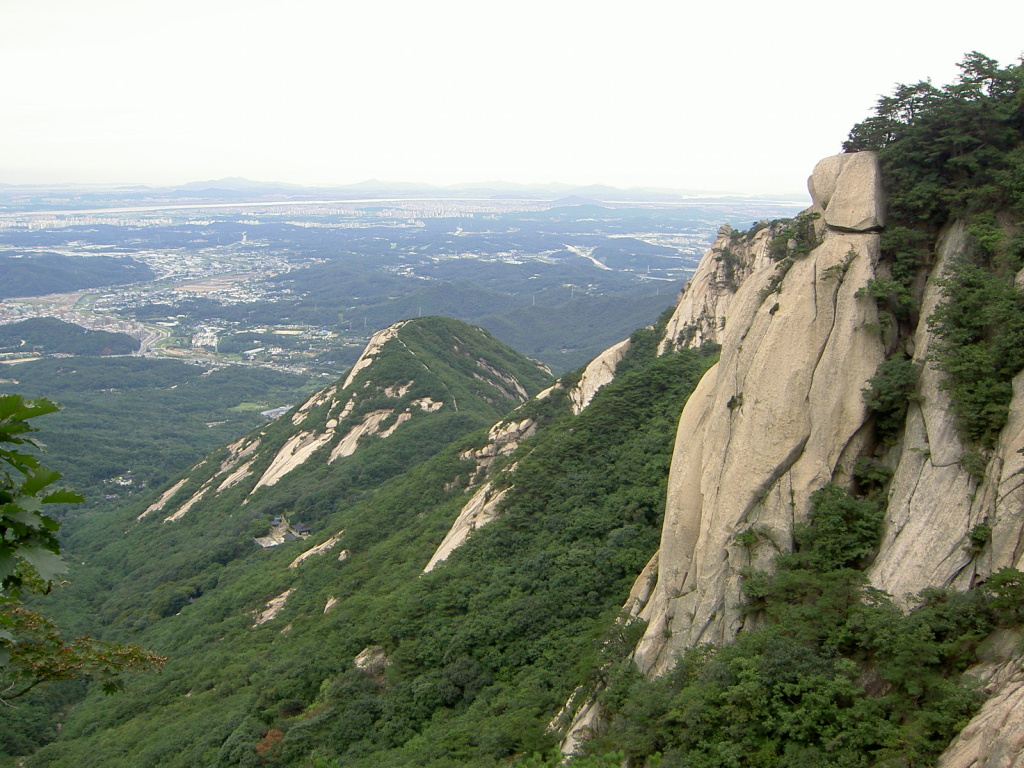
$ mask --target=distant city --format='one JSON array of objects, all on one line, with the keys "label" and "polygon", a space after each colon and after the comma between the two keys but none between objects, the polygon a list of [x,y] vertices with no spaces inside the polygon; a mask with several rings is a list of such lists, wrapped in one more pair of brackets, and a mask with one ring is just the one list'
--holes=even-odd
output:
[{"label": "distant city", "polygon": [[[555,200],[503,197],[368,197],[343,200],[267,199],[281,190],[181,190],[158,194],[150,190],[47,190],[0,187],[0,257],[10,273],[58,257],[85,265],[99,257],[147,269],[149,278],[104,285],[76,285],[72,267],[68,284],[0,293],[0,325],[37,317],[53,317],[90,329],[127,333],[141,341],[140,355],[169,357],[199,363],[257,365],[300,374],[330,375],[352,362],[370,334],[382,325],[413,314],[461,314],[463,319],[481,323],[495,313],[524,312],[602,296],[664,294],[665,306],[692,271],[723,219],[747,225],[758,218],[790,216],[803,205],[791,201],[735,200],[674,200],[607,202],[576,196]],[[564,343],[546,355],[571,362],[584,352]],[[0,354],[0,363],[35,359],[31,348]],[[210,202],[206,199],[241,195],[258,199]],[[457,296],[474,284],[473,300]],[[494,295],[490,307],[480,291]]]}]

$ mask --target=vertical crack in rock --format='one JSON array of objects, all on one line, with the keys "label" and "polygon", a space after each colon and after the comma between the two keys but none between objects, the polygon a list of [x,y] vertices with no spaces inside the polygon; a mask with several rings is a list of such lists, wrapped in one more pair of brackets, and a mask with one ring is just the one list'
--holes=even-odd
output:
[{"label": "vertical crack in rock", "polygon": [[[839,287],[837,285],[831,296],[831,306],[832,310],[829,330],[825,335],[813,365],[808,392],[808,399],[815,388],[816,378],[818,374],[822,359],[830,345],[834,333],[836,329],[837,315],[837,303]],[[818,306],[817,297],[818,293],[817,264],[815,263],[814,268],[815,284],[812,293],[814,297],[814,305],[815,309],[814,318],[818,318]]]},{"label": "vertical crack in rock", "polygon": [[752,512],[759,506],[777,484],[793,467],[801,457],[808,442],[808,437],[804,437],[790,452],[770,473],[768,477],[749,502],[740,517],[741,522],[747,521]]}]

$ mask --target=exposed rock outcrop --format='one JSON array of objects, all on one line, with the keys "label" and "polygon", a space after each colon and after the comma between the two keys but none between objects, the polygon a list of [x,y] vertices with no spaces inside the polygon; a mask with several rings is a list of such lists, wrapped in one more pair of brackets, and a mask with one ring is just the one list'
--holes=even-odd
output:
[{"label": "exposed rock outcrop", "polygon": [[1000,630],[985,641],[979,650],[980,663],[965,673],[983,684],[989,697],[977,714],[953,741],[937,762],[937,768],[1021,768],[1024,764],[1024,719],[1021,714],[1024,703],[1024,669],[1019,649],[1021,641],[1019,633]]},{"label": "exposed rock outcrop", "polygon": [[660,347],[661,351],[700,346],[705,342],[722,343],[726,327],[726,317],[732,315],[731,307],[738,294],[737,288],[752,274],[767,269],[774,269],[775,263],[768,255],[768,246],[773,233],[769,226],[762,227],[749,238],[741,242],[734,242],[734,230],[726,225],[719,230],[718,237],[698,265],[694,274],[681,294],[676,307],[667,324]]},{"label": "exposed rock outcrop", "polygon": [[823,208],[826,225],[837,230],[855,232],[875,231],[885,226],[885,205],[881,174],[875,153],[870,151],[832,156],[824,159],[817,164],[808,182],[808,188],[815,206]]},{"label": "exposed rock outcrop", "polygon": [[500,504],[509,488],[496,490],[489,481],[481,486],[463,508],[446,536],[424,568],[423,573],[428,573],[447,558],[455,549],[465,542],[471,532],[483,526],[497,518]]},{"label": "exposed rock outcrop", "polygon": [[[877,234],[842,232],[824,228],[821,244],[806,256],[795,259],[780,281],[777,265],[759,247],[734,266],[742,278],[726,301],[695,277],[679,302],[691,313],[677,312],[675,328],[695,327],[723,345],[720,362],[707,373],[690,398],[681,416],[671,471],[656,587],[640,615],[650,623],[635,656],[643,671],[660,672],[670,667],[676,652],[695,643],[728,641],[740,627],[740,570],[750,562],[765,563],[777,550],[789,548],[792,525],[808,513],[810,494],[838,474],[848,473],[863,443],[864,426],[868,417],[860,391],[884,357],[873,300],[856,294],[874,275],[879,246]],[[762,533],[760,543],[749,550],[734,544],[734,536],[756,525]],[[720,303],[728,306],[728,322],[707,323],[708,316],[718,316]],[[703,275],[713,275],[714,248],[702,261]],[[691,294],[709,298],[695,302]]]},{"label": "exposed rock outcrop", "polygon": [[353,666],[357,669],[382,683],[385,669],[392,664],[392,661],[387,655],[383,647],[374,645],[363,649],[353,660]]},{"label": "exposed rock outcrop", "polygon": [[174,513],[164,518],[164,522],[174,522],[182,518],[206,495],[209,490],[209,486],[205,486],[201,488],[192,496]]},{"label": "exposed rock outcrop", "polygon": [[327,552],[339,543],[345,531],[341,531],[324,542],[309,549],[299,555],[289,564],[288,568],[291,569],[297,568],[302,562],[313,556],[323,554]]},{"label": "exposed rock outcrop", "polygon": [[[670,668],[678,651],[700,642],[727,643],[740,629],[741,571],[746,565],[765,566],[776,552],[791,549],[793,525],[806,517],[811,493],[830,481],[848,483],[854,461],[874,444],[872,424],[861,391],[885,356],[874,302],[862,290],[875,275],[885,211],[876,156],[865,153],[830,157],[818,163],[809,181],[821,243],[780,275],[769,257],[770,227],[741,239],[725,228],[681,296],[661,348],[722,343],[721,361],[704,376],[681,415],[671,471],[661,549],[636,584],[625,609],[649,622],[633,657],[642,670],[656,675]],[[964,467],[967,452],[929,352],[934,344],[930,328],[923,320],[907,344],[922,372],[901,439],[887,451],[886,462],[893,468],[883,540],[867,574],[872,584],[900,600],[929,586],[969,588],[1003,566],[1024,567],[1024,373],[1014,379],[1010,416],[981,472]],[[1024,677],[1018,652],[1005,651],[999,660],[971,671],[984,680],[991,698],[940,759],[942,768],[1024,767],[1024,728],[1018,715],[1024,700]],[[947,264],[964,249],[964,227],[955,223],[942,234],[919,314],[927,319],[941,298],[941,281]],[[967,533],[981,523],[992,528],[991,540],[971,547]],[[587,705],[578,710],[576,727],[585,728],[598,715]],[[734,537],[747,529],[756,531],[757,543],[740,546]]]},{"label": "exposed rock outcrop", "polygon": [[571,389],[569,394],[574,414],[579,415],[589,404],[598,390],[614,379],[616,367],[629,351],[630,342],[628,339],[614,345],[606,350],[587,365],[576,386]]},{"label": "exposed rock outcrop", "polygon": [[335,446],[328,458],[328,463],[332,463],[338,459],[353,455],[361,438],[367,435],[382,433],[381,426],[384,421],[395,412],[390,409],[383,409],[368,413],[361,422],[350,429]]},{"label": "exposed rock outcrop", "polygon": [[472,479],[466,491],[474,494],[464,506],[447,534],[424,568],[423,573],[428,573],[449,557],[451,553],[465,542],[471,532],[496,519],[499,514],[499,506],[510,487],[497,488],[492,480],[491,467],[497,457],[509,455],[517,449],[522,441],[532,436],[536,430],[536,422],[533,418],[513,419],[500,421],[489,430],[487,443],[480,448],[464,452],[460,458],[474,461],[476,466]]},{"label": "exposed rock outcrop", "polygon": [[253,490],[276,484],[282,477],[302,464],[308,459],[319,449],[329,443],[333,435],[333,429],[318,433],[312,432],[300,432],[292,436],[278,452],[271,464],[257,482]]},{"label": "exposed rock outcrop", "polygon": [[279,595],[267,601],[263,610],[256,612],[256,617],[253,625],[254,627],[262,625],[270,621],[278,615],[284,608],[290,595],[294,592],[294,588],[289,588]]},{"label": "exposed rock outcrop", "polygon": [[[828,157],[817,165],[808,183],[814,204],[804,213],[803,242],[795,242],[786,223],[761,223],[745,234],[724,226],[682,293],[661,341],[661,352],[713,342],[723,346],[719,362],[705,374],[681,413],[671,468],[661,546],[634,585],[624,610],[647,621],[647,628],[633,655],[641,671],[658,675],[671,667],[679,650],[702,642],[722,643],[731,640],[742,626],[741,572],[747,565],[765,567],[777,552],[791,549],[793,524],[806,518],[812,493],[830,481],[849,479],[855,459],[868,448],[872,429],[861,391],[885,357],[875,302],[861,291],[876,274],[885,209],[875,154]],[[579,706],[562,746],[570,753],[581,735],[599,721],[600,712],[589,701]],[[755,544],[742,547],[734,537],[750,529],[758,532]]]},{"label": "exposed rock outcrop", "polygon": [[140,514],[136,517],[137,521],[142,519],[152,512],[161,511],[167,503],[187,482],[187,477],[179,480],[165,491],[161,495],[155,502],[150,505]]},{"label": "exposed rock outcrop", "polygon": [[353,366],[342,385],[342,389],[348,388],[356,379],[359,373],[372,364],[374,360],[380,353],[386,343],[397,336],[400,329],[404,326],[406,322],[398,322],[389,327],[374,333],[364,350]]}]

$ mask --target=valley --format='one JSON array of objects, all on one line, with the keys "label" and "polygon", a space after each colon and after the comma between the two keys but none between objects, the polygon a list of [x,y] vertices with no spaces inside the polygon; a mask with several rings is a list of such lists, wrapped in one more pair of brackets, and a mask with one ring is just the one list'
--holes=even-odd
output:
[{"label": "valley", "polygon": [[[5,388],[63,399],[65,411],[2,396],[0,532],[0,767],[39,768],[465,768],[1008,768],[1024,760],[1024,481],[1024,67],[966,55],[956,83],[902,85],[809,172],[810,205],[795,214],[712,226],[695,207],[628,202],[367,198],[352,209],[317,200],[281,209],[280,190],[247,208],[230,189],[206,194],[218,203],[102,214],[53,213],[38,230],[14,210],[0,236],[13,283],[47,285],[58,272],[69,281],[52,306],[153,326],[167,333],[145,356],[96,353],[71,326],[9,323],[3,354],[39,358],[5,366]],[[107,493],[78,505],[34,459],[36,428],[53,464]],[[4,299],[10,313],[31,311],[32,293]],[[698,259],[689,250],[701,230],[711,241]],[[160,427],[137,436],[138,416]],[[135,274],[122,285],[98,276]],[[71,441],[58,418],[78,425]]]},{"label": "valley", "polygon": [[[289,190],[291,200],[249,189],[221,193],[241,200],[215,203],[200,190],[52,191],[36,195],[0,188],[0,330],[51,317],[87,331],[130,335],[140,343],[131,360],[108,357],[68,360],[78,346],[41,346],[13,338],[0,349],[0,389],[59,400],[64,411],[51,417],[50,462],[92,505],[107,504],[143,492],[267,419],[260,413],[293,405],[352,366],[374,331],[406,318],[442,314],[476,323],[558,372],[577,366],[654,318],[671,302],[725,215],[742,220],[792,211],[794,203],[751,200],[610,201],[458,196],[374,195],[327,202]],[[53,208],[62,193],[67,210]]]},{"label": "valley", "polygon": [[[99,290],[60,292],[42,278],[0,301],[0,324],[44,316],[58,317],[88,328],[128,332],[143,342],[143,354],[203,363],[253,364],[304,375],[336,374],[353,361],[372,332],[405,317],[444,314],[481,324],[559,371],[578,365],[643,322],[641,314],[669,304],[725,215],[745,220],[791,213],[798,205],[756,200],[570,204],[532,199],[468,199],[372,198],[367,200],[259,202],[101,208],[86,211],[0,212],[0,254],[12,278],[57,258],[86,266],[101,258],[144,269],[152,276]],[[552,311],[576,314],[579,324],[549,329]],[[609,314],[610,298],[630,298],[616,314]]]}]

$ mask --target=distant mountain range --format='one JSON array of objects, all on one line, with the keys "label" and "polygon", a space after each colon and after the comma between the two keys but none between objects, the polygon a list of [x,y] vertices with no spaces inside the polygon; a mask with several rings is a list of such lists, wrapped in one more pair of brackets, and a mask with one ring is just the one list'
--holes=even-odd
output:
[{"label": "distant mountain range", "polygon": [[425,183],[368,180],[354,184],[331,186],[305,186],[280,182],[262,182],[239,177],[229,177],[215,180],[195,181],[176,186],[156,187],[141,185],[0,185],[0,212],[46,210],[136,203],[204,201],[231,202],[263,202],[275,200],[306,200],[428,197],[544,200],[577,200],[608,202],[644,202],[677,203],[708,201],[726,202],[768,200],[800,203],[807,199],[805,194],[753,195],[724,194],[705,190],[680,190],[650,187],[635,187],[624,189],[603,185],[576,186],[558,183],[528,184],[500,181],[476,182],[442,186]]}]

